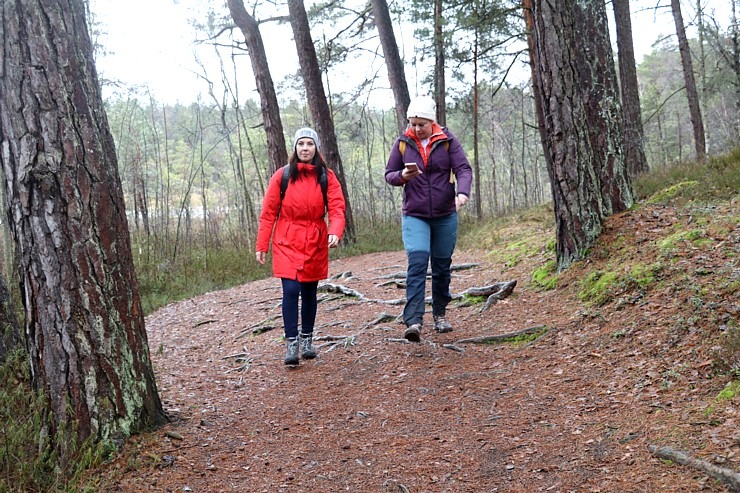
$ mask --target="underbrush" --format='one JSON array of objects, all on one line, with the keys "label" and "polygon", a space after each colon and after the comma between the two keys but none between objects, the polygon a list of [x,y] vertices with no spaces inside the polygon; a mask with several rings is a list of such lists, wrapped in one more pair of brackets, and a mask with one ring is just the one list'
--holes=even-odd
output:
[{"label": "underbrush", "polygon": [[[271,262],[272,258],[268,255],[266,264],[262,265],[257,262],[253,247],[213,246],[207,250],[196,246],[189,249],[182,249],[175,260],[141,256],[135,257],[134,261],[144,313],[149,314],[169,303],[191,298],[208,292],[225,289],[268,277],[272,274]],[[330,250],[330,259],[334,259],[384,251],[395,251],[403,249],[400,222],[377,222],[373,224],[368,221],[358,220],[356,224],[356,242],[352,244],[341,243],[339,247]],[[138,248],[134,239],[134,251],[143,251],[144,247]]]},{"label": "underbrush", "polygon": [[[31,388],[28,355],[21,349],[10,354],[0,368],[0,380],[2,384],[0,391],[0,493],[11,492],[35,493],[40,492],[70,492],[87,491],[80,489],[79,484],[82,473],[91,467],[100,463],[107,452],[103,444],[85,444],[78,449],[69,451],[70,455],[67,468],[62,467],[58,456],[49,442],[45,429],[45,416],[47,408],[45,399]],[[69,439],[63,443],[72,444],[75,440]]]},{"label": "underbrush", "polygon": [[679,204],[702,202],[711,202],[717,200],[730,200],[737,197],[740,186],[740,146],[727,154],[711,158],[706,163],[684,162],[654,168],[651,172],[636,179],[633,184],[637,199],[663,203],[674,200]]}]

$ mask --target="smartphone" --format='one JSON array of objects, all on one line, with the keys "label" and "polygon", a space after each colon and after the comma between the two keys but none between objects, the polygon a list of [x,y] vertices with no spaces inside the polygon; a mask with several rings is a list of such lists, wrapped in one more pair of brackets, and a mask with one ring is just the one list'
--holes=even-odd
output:
[{"label": "smartphone", "polygon": [[408,163],[404,163],[406,168],[407,169],[411,171],[418,171],[418,166],[415,162],[412,162]]}]

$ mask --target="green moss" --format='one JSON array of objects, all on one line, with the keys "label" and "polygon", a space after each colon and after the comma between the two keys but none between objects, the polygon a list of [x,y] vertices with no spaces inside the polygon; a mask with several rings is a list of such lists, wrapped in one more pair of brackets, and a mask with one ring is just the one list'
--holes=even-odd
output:
[{"label": "green moss", "polygon": [[581,283],[582,288],[579,294],[579,298],[584,302],[597,305],[601,305],[607,302],[613,298],[613,291],[617,283],[618,277],[617,273],[610,271],[605,272],[601,271],[596,271],[589,274],[585,280]]},{"label": "green moss", "polygon": [[556,260],[552,260],[534,271],[532,275],[533,282],[542,289],[549,290],[554,289],[556,286],[558,278],[556,271],[557,271],[557,264]]},{"label": "green moss", "polygon": [[556,249],[556,240],[555,238],[551,238],[546,242],[545,246],[545,250],[550,253],[555,253]]},{"label": "green moss", "polygon": [[637,286],[642,289],[646,289],[657,282],[659,275],[663,269],[663,263],[654,263],[650,265],[636,264],[631,267],[628,280]]},{"label": "green moss", "polygon": [[536,340],[541,337],[548,332],[548,326],[543,326],[531,332],[501,339],[491,342],[491,344],[502,345],[502,344],[511,345],[517,347],[525,345]]},{"label": "green moss", "polygon": [[487,296],[473,296],[465,293],[462,297],[457,300],[455,304],[460,307],[465,307],[472,306],[484,303],[487,301]]},{"label": "green moss", "polygon": [[716,400],[721,402],[726,401],[730,401],[740,394],[740,380],[734,380],[729,382],[721,392],[717,395]]},{"label": "green moss", "polygon": [[658,191],[648,198],[646,202],[649,204],[665,203],[691,189],[697,186],[700,182],[692,180],[690,181],[680,182]]},{"label": "green moss", "polygon": [[660,253],[664,255],[672,253],[676,249],[678,244],[685,241],[689,241],[698,246],[698,245],[703,244],[699,241],[704,237],[704,232],[698,229],[677,232],[657,242],[657,246]]},{"label": "green moss", "polygon": [[512,267],[518,264],[522,258],[526,257],[532,251],[528,242],[527,239],[508,244],[504,250],[504,262],[507,267]]}]

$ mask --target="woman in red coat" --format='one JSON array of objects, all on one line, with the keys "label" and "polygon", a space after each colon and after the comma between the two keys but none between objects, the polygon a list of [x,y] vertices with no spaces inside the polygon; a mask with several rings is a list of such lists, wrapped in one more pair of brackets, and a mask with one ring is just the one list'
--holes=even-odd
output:
[{"label": "woman in red coat", "polygon": [[[281,199],[281,183],[283,179],[283,168],[279,169],[271,178],[263,201],[256,245],[256,259],[264,265],[272,236],[273,266],[273,275],[281,279],[283,292],[282,311],[287,352],[285,359],[286,366],[299,364],[299,349],[304,360],[317,357],[312,342],[313,332],[317,308],[317,292],[318,282],[328,277],[329,248],[339,245],[345,224],[345,202],[341,187],[333,171],[329,169],[320,152],[320,141],[316,132],[309,128],[301,128],[295,134],[292,153],[289,164],[289,177],[284,195]],[[301,326],[300,335],[298,330],[299,296],[302,302],[300,308]],[[329,219],[328,226],[326,220],[327,211]]]}]

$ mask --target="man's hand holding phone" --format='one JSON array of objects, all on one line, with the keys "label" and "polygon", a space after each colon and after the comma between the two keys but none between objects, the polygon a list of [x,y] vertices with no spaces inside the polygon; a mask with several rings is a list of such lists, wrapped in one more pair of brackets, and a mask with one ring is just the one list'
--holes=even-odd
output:
[{"label": "man's hand holding phone", "polygon": [[404,163],[404,169],[401,175],[404,180],[408,181],[423,173],[415,162],[410,162],[408,163]]}]

